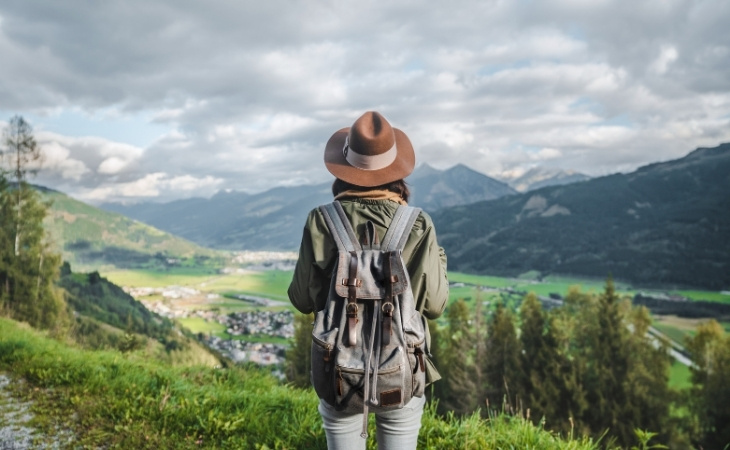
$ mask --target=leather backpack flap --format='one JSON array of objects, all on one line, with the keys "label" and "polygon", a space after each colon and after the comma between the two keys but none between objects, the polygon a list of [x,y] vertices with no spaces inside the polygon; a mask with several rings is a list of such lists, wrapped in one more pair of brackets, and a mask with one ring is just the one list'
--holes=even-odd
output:
[{"label": "leather backpack flap", "polygon": [[[392,296],[401,295],[408,287],[407,279],[399,252],[386,252],[375,250],[364,250],[357,252],[340,252],[337,267],[335,291],[337,295],[344,298],[348,298],[348,291],[350,260],[354,257],[358,259],[357,270],[358,275],[357,294],[357,299],[369,300],[384,299],[386,295],[386,283],[390,283],[392,287]],[[387,259],[390,259],[390,275],[387,274],[386,263]]]}]

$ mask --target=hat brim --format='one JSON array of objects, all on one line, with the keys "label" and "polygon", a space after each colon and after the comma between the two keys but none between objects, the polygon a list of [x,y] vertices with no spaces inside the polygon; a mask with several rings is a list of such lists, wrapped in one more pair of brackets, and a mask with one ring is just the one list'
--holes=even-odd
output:
[{"label": "hat brim", "polygon": [[345,158],[343,151],[344,144],[349,132],[350,128],[346,127],[339,130],[332,135],[326,145],[324,157],[326,168],[336,177],[344,181],[357,186],[370,187],[378,186],[406,178],[413,170],[415,166],[415,155],[413,147],[408,137],[399,129],[393,128],[395,136],[397,152],[396,158],[389,166],[375,170],[365,170],[352,166]]}]

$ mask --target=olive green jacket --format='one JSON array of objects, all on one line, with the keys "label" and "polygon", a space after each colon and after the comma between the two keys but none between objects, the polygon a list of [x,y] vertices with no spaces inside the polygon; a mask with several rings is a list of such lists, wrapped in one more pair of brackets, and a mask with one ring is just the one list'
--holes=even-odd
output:
[{"label": "olive green jacket", "polygon": [[[288,294],[293,305],[301,312],[306,314],[324,309],[329,292],[331,278],[338,254],[338,250],[320,210],[316,208],[309,213],[304,229],[298,260]],[[421,212],[410,233],[402,254],[409,274],[417,310],[428,319],[437,319],[442,313],[448,299],[449,292],[446,268],[446,256],[442,248],[438,246],[436,235],[431,218],[425,212]],[[342,198],[340,202],[357,235],[364,236],[364,226],[370,220],[375,226],[379,236],[383,237],[399,205],[395,201],[363,198]],[[428,364],[427,383],[441,379],[432,364]],[[430,335],[426,326],[426,340],[428,354],[431,348]]]}]

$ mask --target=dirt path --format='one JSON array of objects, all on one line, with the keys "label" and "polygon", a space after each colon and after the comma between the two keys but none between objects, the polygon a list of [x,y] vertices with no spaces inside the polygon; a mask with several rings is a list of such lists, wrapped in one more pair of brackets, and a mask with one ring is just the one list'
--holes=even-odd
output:
[{"label": "dirt path", "polygon": [[34,415],[30,412],[31,403],[13,397],[8,388],[13,381],[6,375],[0,373],[0,450],[43,449],[60,449],[67,445],[71,442],[70,432],[60,432],[57,437],[44,436],[29,424]]}]

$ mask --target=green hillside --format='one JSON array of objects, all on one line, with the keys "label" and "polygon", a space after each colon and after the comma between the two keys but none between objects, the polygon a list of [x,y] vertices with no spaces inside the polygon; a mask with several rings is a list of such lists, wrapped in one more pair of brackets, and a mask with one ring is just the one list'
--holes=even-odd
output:
[{"label": "green hillside", "polygon": [[[213,369],[202,367],[176,368],[132,353],[124,354],[114,351],[87,351],[50,339],[42,333],[0,317],[0,371],[8,373],[11,377],[24,379],[25,383],[13,383],[13,394],[31,402],[36,424],[44,432],[52,435],[59,427],[73,431],[75,448],[167,448],[171,449],[202,448],[326,448],[326,443],[317,408],[318,401],[313,391],[297,389],[281,384],[264,370],[252,368]],[[476,415],[464,418],[438,418],[432,405],[425,411],[418,448],[477,448],[599,449],[598,445],[587,438],[561,438],[519,417],[500,416],[485,420]],[[370,421],[371,432],[367,447],[375,448],[374,421]]]},{"label": "green hillside", "polygon": [[126,217],[119,214],[102,210],[74,199],[58,191],[40,187],[35,187],[41,192],[43,200],[50,202],[51,206],[44,224],[50,236],[51,243],[62,253],[63,259],[70,262],[75,269],[87,269],[109,266],[124,268],[164,267],[173,264],[203,264],[213,258],[220,258],[220,254]]}]

